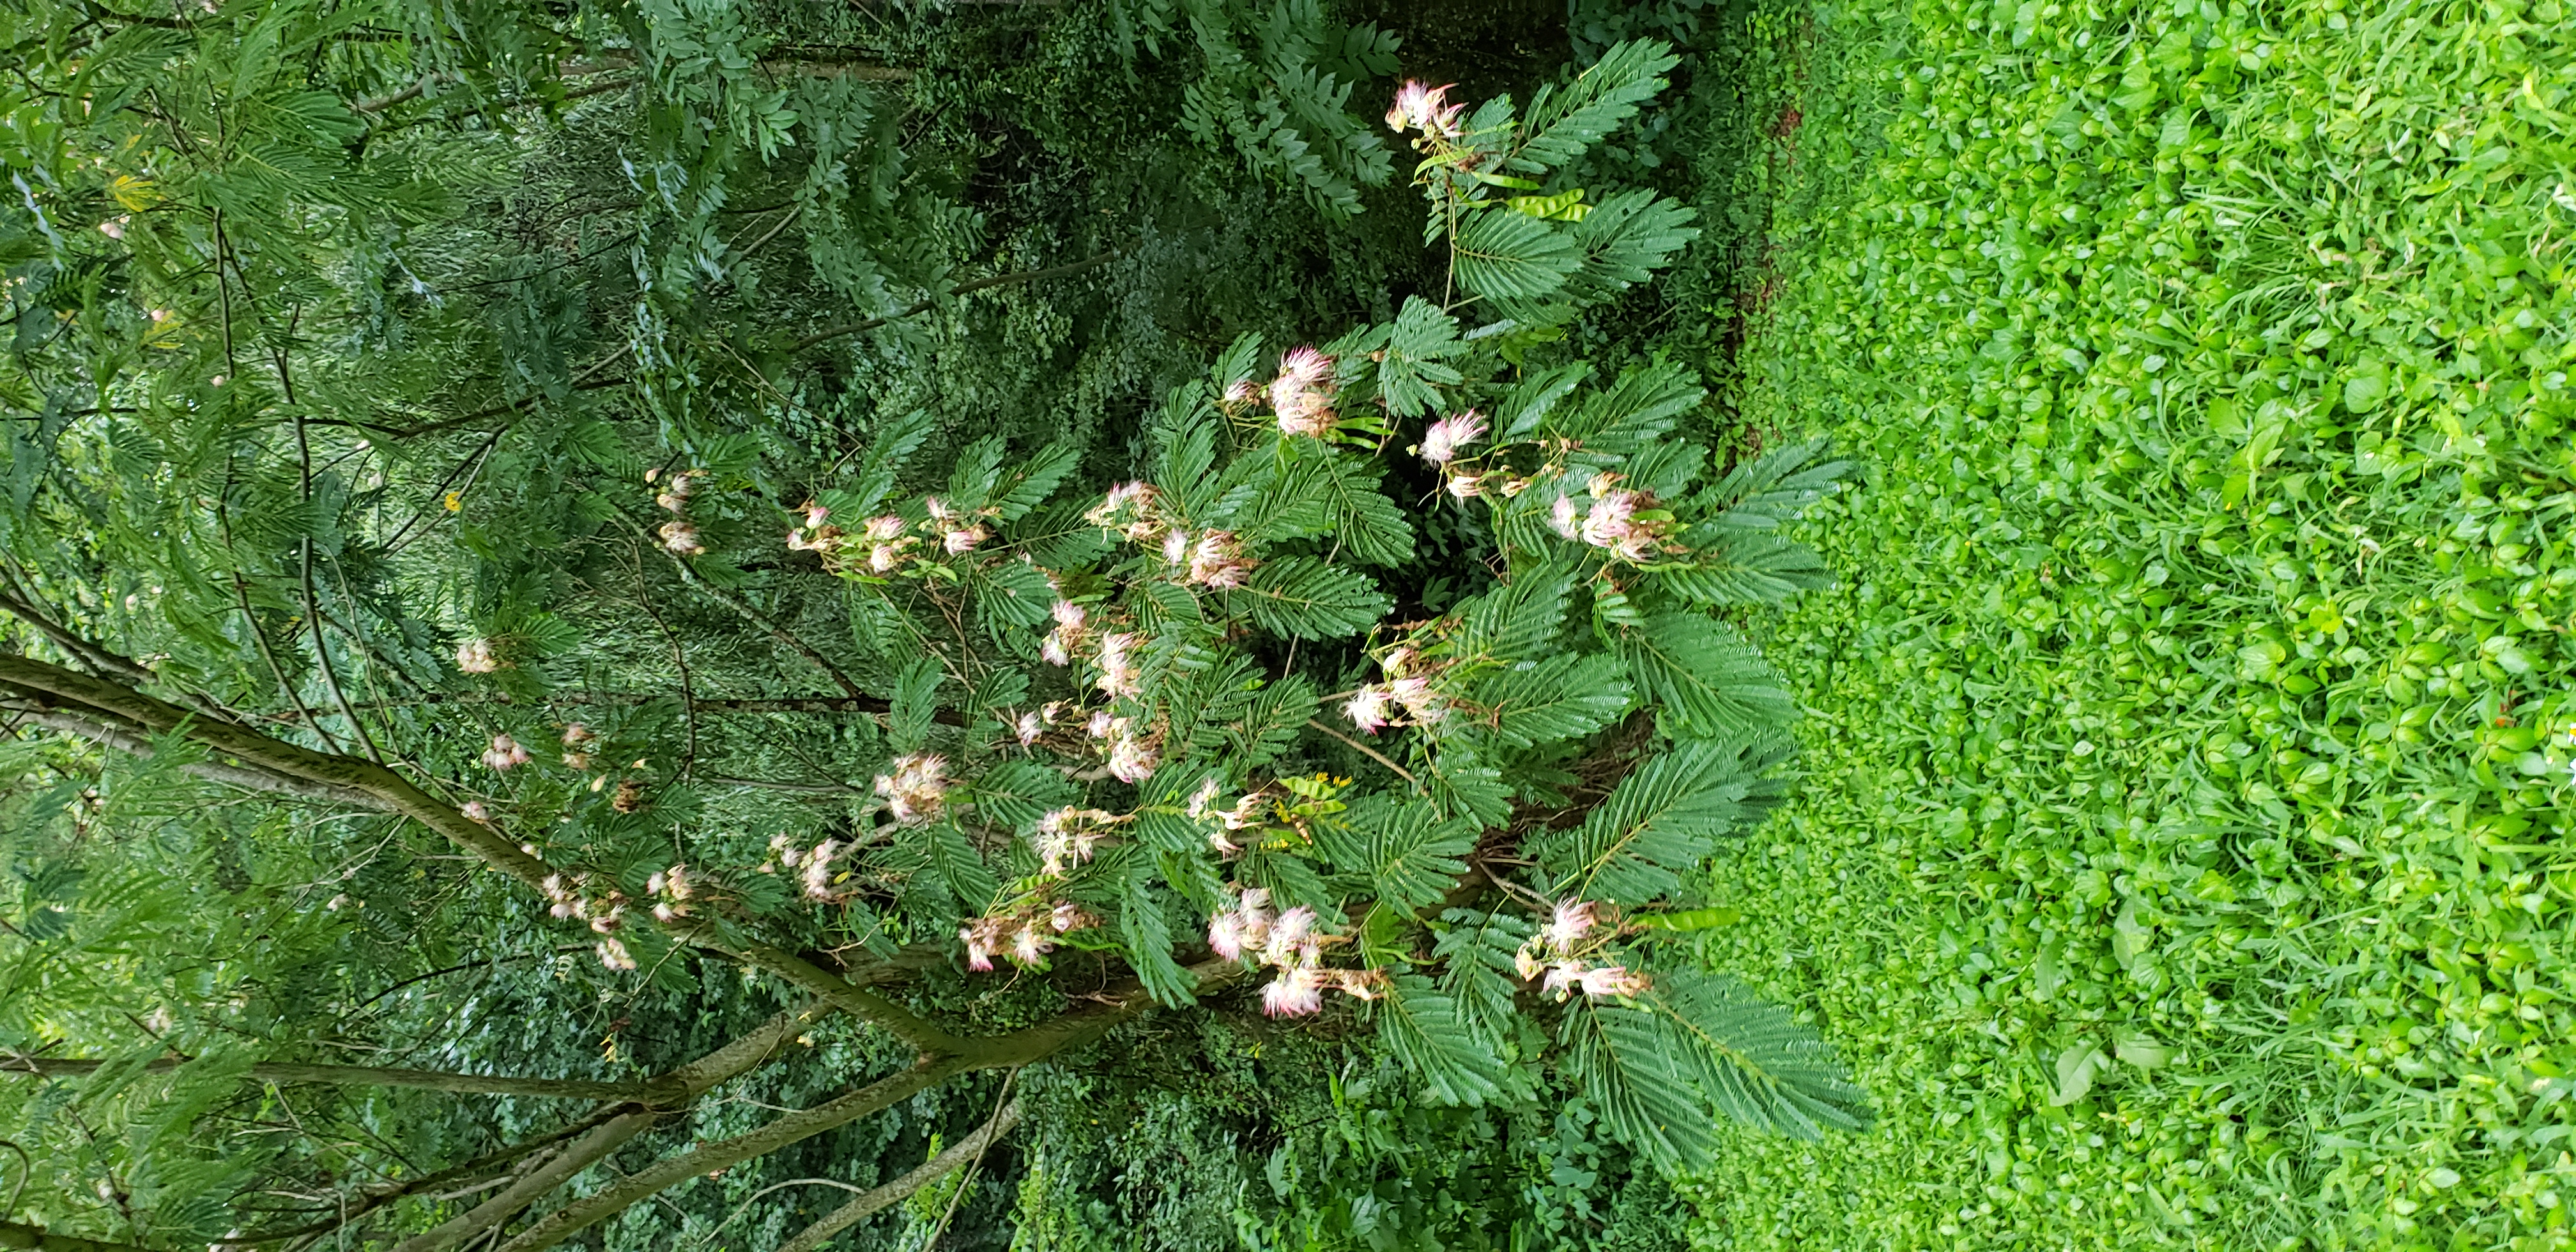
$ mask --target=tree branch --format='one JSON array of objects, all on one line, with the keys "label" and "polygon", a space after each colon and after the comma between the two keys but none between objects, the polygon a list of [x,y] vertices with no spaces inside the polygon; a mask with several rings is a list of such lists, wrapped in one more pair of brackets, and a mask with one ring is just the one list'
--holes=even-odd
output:
[{"label": "tree branch", "polygon": [[[181,767],[184,772],[218,783],[247,790],[285,795],[304,800],[391,812],[391,807],[375,797],[350,788],[317,784],[288,775],[209,760],[191,762]],[[84,738],[141,759],[151,759],[154,753],[146,734],[54,708],[38,707],[22,710],[28,721]],[[27,693],[31,697],[41,699],[43,693]]]},{"label": "tree branch", "polygon": [[0,1221],[0,1249],[21,1250],[28,1252],[152,1252],[132,1245],[99,1241],[47,1232],[41,1227]]},{"label": "tree branch", "polygon": [[[242,1075],[250,1080],[288,1084],[376,1085],[415,1088],[461,1094],[497,1094],[602,1101],[658,1102],[678,1094],[682,1089],[671,1083],[622,1083],[496,1075],[477,1075],[409,1069],[317,1064],[265,1063],[251,1065]],[[102,1061],[9,1056],[0,1058],[0,1073],[18,1073],[50,1078],[75,1078],[93,1074],[110,1063]],[[177,1070],[185,1060],[164,1058],[140,1066],[146,1073]]]},{"label": "tree branch", "polygon": [[984,1153],[991,1143],[1017,1126],[1022,1116],[1022,1105],[1016,1098],[983,1125],[921,1165],[890,1182],[860,1194],[793,1237],[777,1252],[813,1252],[828,1240],[859,1221],[898,1202]]}]

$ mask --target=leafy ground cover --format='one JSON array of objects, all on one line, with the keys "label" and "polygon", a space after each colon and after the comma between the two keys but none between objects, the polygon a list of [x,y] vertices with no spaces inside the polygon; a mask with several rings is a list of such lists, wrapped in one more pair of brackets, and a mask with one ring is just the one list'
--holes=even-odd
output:
[{"label": "leafy ground cover", "polygon": [[1781,436],[1819,429],[1869,468],[1813,527],[1841,581],[1772,623],[1772,647],[1809,707],[1802,800],[1720,865],[1722,895],[1743,920],[1708,934],[1712,957],[1804,1003],[1863,1073],[1883,1116],[1871,1135],[1818,1145],[1742,1136],[1700,1188],[1709,1247],[2567,1248],[2576,1190],[2569,799],[2573,456],[2568,442],[2576,38],[2561,0],[2108,4],[1855,0],[1779,26],[1770,65],[1787,95],[1769,171],[1778,248],[1755,272],[1743,408]]}]

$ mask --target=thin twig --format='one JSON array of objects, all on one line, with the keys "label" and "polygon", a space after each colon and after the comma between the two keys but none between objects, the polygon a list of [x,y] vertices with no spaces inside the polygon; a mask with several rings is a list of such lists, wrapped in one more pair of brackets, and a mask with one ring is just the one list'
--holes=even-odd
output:
[{"label": "thin twig", "polygon": [[1310,719],[1305,723],[1309,727],[1322,732],[1354,748],[1402,777],[1410,783],[1419,783],[1414,775],[1381,753],[1318,720]]}]

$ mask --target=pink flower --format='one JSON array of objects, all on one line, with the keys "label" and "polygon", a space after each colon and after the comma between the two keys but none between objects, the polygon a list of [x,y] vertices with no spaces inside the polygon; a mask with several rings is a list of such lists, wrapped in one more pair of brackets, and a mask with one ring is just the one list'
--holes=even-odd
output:
[{"label": "pink flower", "polygon": [[1522,946],[1515,954],[1514,967],[1519,977],[1524,980],[1534,979],[1538,976],[1543,966],[1538,954],[1538,941],[1534,938]]},{"label": "pink flower", "polygon": [[946,532],[943,542],[945,550],[952,555],[959,555],[971,551],[990,535],[987,529],[979,523],[971,526]]},{"label": "pink flower", "polygon": [[1394,700],[1404,707],[1409,717],[1417,723],[1427,723],[1439,721],[1447,713],[1446,698],[1434,689],[1426,677],[1402,677],[1390,684],[1390,692]]},{"label": "pink flower", "polygon": [[1012,934],[1011,958],[1018,964],[1029,965],[1038,963],[1054,946],[1049,937],[1037,927],[1024,924]]},{"label": "pink flower", "polygon": [[832,878],[831,861],[840,849],[838,841],[827,839],[816,846],[804,863],[804,887],[808,897],[817,900],[828,900],[831,896]]},{"label": "pink flower", "polygon": [[466,818],[480,824],[490,824],[491,814],[487,806],[479,801],[473,801],[463,805],[460,811]]},{"label": "pink flower", "polygon": [[1176,528],[1163,537],[1163,556],[1166,563],[1177,565],[1187,563],[1191,545],[1191,538],[1187,531]]},{"label": "pink flower", "polygon": [[829,514],[827,507],[810,502],[803,507],[805,518],[804,529],[817,529],[822,527]]},{"label": "pink flower", "polygon": [[1483,436],[1487,429],[1487,424],[1480,414],[1471,409],[1462,413],[1443,418],[1430,425],[1420,446],[1420,453],[1425,460],[1435,465],[1444,465],[1452,461],[1463,447]]},{"label": "pink flower", "polygon": [[1398,91],[1385,119],[1390,127],[1399,134],[1410,128],[1418,128],[1427,135],[1455,139],[1461,134],[1457,122],[1466,107],[1462,104],[1447,104],[1445,94],[1455,83],[1433,88],[1414,80],[1408,80]]},{"label": "pink flower", "polygon": [[1310,962],[1315,958],[1313,934],[1317,919],[1316,910],[1307,906],[1297,906],[1280,915],[1271,925],[1262,953],[1263,963],[1282,966],[1301,961]]},{"label": "pink flower", "polygon": [[1106,738],[1124,728],[1127,719],[1115,717],[1108,709],[1094,710],[1086,720],[1085,730],[1088,737],[1096,739]]},{"label": "pink flower", "polygon": [[1362,687],[1345,706],[1345,711],[1355,726],[1367,733],[1374,733],[1387,725],[1391,694],[1386,688],[1372,685]]},{"label": "pink flower", "polygon": [[1137,695],[1140,688],[1139,675],[1131,654],[1140,637],[1132,632],[1112,632],[1102,637],[1098,662],[1102,673],[1094,685],[1113,698]]},{"label": "pink flower", "polygon": [[900,516],[888,514],[872,518],[865,523],[864,534],[867,539],[877,542],[891,541],[903,536],[906,528],[905,522]]},{"label": "pink flower", "polygon": [[1059,600],[1053,604],[1050,611],[1055,622],[1060,626],[1076,629],[1082,628],[1086,624],[1087,614],[1086,607],[1073,601]]},{"label": "pink flower", "polygon": [[689,556],[703,553],[705,549],[695,526],[685,521],[675,520],[661,525],[659,531],[665,548],[676,555]]},{"label": "pink flower", "polygon": [[507,734],[494,735],[489,748],[482,754],[481,761],[497,772],[504,772],[531,759],[526,750]]},{"label": "pink flower", "polygon": [[1273,1016],[1301,1016],[1319,1012],[1322,1006],[1322,992],[1326,977],[1325,971],[1310,965],[1299,965],[1283,969],[1275,979],[1263,988],[1264,1013]]},{"label": "pink flower", "polygon": [[1209,921],[1207,939],[1212,950],[1227,960],[1239,960],[1245,949],[1246,939],[1242,917],[1234,911],[1217,913]]},{"label": "pink flower", "polygon": [[1556,904],[1551,922],[1543,929],[1543,936],[1548,944],[1560,953],[1570,953],[1588,932],[1597,924],[1596,907],[1592,901],[1573,900]]},{"label": "pink flower", "polygon": [[1384,976],[1379,970],[1334,970],[1329,972],[1335,985],[1345,993],[1362,1000],[1375,1000],[1384,993]]},{"label": "pink flower", "polygon": [[1096,924],[1095,918],[1072,903],[1058,903],[1049,914],[1048,924],[1058,933],[1064,933]]},{"label": "pink flower", "polygon": [[936,496],[925,497],[924,506],[930,518],[935,521],[946,522],[958,516],[958,511]]},{"label": "pink flower", "polygon": [[1210,775],[1193,794],[1186,807],[1186,814],[1194,820],[1204,820],[1221,788],[1219,777]]},{"label": "pink flower", "polygon": [[962,927],[959,934],[966,947],[968,965],[971,970],[979,972],[989,972],[994,968],[991,958],[995,950],[980,939],[976,927]]},{"label": "pink flower", "polygon": [[1187,555],[1189,567],[1187,581],[1219,589],[1240,587],[1258,562],[1246,555],[1237,536],[1225,530],[1210,530],[1202,534]]},{"label": "pink flower", "polygon": [[1473,498],[1481,494],[1481,485],[1484,477],[1475,473],[1460,472],[1452,475],[1448,478],[1446,486],[1449,494],[1457,499],[1464,500]]},{"label": "pink flower", "polygon": [[1280,373],[1269,388],[1279,430],[1284,434],[1321,438],[1330,432],[1336,419],[1332,406],[1333,359],[1310,346],[1302,346],[1285,353],[1280,363]]},{"label": "pink flower", "polygon": [[456,650],[455,658],[460,671],[471,674],[492,673],[504,667],[492,642],[488,639],[476,638],[461,643]]},{"label": "pink flower", "polygon": [[1613,996],[1628,997],[1644,992],[1651,984],[1647,976],[1631,972],[1620,966],[1609,966],[1582,972],[1578,980],[1582,990],[1589,997]]},{"label": "pink flower", "polygon": [[1564,538],[1571,540],[1579,539],[1582,534],[1582,519],[1572,499],[1560,494],[1551,509],[1550,526]]},{"label": "pink flower", "polygon": [[126,225],[131,215],[122,215],[99,223],[97,227],[98,231],[109,238],[120,241],[124,238]]},{"label": "pink flower", "polygon": [[1059,666],[1070,665],[1071,655],[1061,629],[1051,632],[1042,640],[1040,650],[1042,658],[1049,664]]},{"label": "pink flower", "polygon": [[901,822],[908,823],[935,818],[941,810],[947,790],[945,758],[935,754],[914,753],[898,757],[892,762],[893,774],[876,776],[873,789],[888,800],[888,810]]},{"label": "pink flower", "polygon": [[1542,991],[1560,1001],[1565,1000],[1572,990],[1581,983],[1586,968],[1579,962],[1569,960],[1552,965],[1548,968],[1542,981]]},{"label": "pink flower", "polygon": [[1254,402],[1260,393],[1258,389],[1249,379],[1238,379],[1227,388],[1220,402],[1229,407],[1240,407]]},{"label": "pink flower", "polygon": [[1154,772],[1159,762],[1158,752],[1150,745],[1135,738],[1122,736],[1112,746],[1108,762],[1109,771],[1121,781],[1133,784],[1142,782]]},{"label": "pink flower", "polygon": [[1044,720],[1038,712],[1028,712],[1020,715],[1016,720],[1014,736],[1022,747],[1031,746],[1042,734],[1045,728]]},{"label": "pink flower", "polygon": [[615,938],[607,938],[599,942],[596,947],[597,954],[606,968],[617,971],[631,971],[637,969],[637,963],[623,943]]}]

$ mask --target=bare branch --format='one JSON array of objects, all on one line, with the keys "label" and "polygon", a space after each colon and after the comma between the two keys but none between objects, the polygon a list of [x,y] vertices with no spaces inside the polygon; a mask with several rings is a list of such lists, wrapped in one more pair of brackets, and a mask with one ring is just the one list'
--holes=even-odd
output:
[{"label": "bare branch", "polygon": [[861,1220],[896,1203],[975,1158],[979,1158],[991,1143],[1017,1126],[1022,1116],[1022,1105],[1015,1099],[979,1128],[899,1178],[861,1194],[806,1228],[781,1247],[778,1252],[812,1252],[826,1241]]},{"label": "bare branch", "polygon": [[[673,1083],[620,1083],[498,1075],[478,1075],[396,1068],[314,1064],[264,1063],[251,1065],[242,1075],[253,1081],[293,1084],[374,1085],[425,1089],[461,1094],[497,1094],[602,1101],[660,1102],[679,1094],[682,1089]],[[0,1073],[26,1074],[50,1078],[78,1078],[94,1073],[108,1065],[107,1061],[9,1056],[0,1057]],[[146,1072],[170,1072],[189,1062],[167,1057],[140,1066]]]}]

